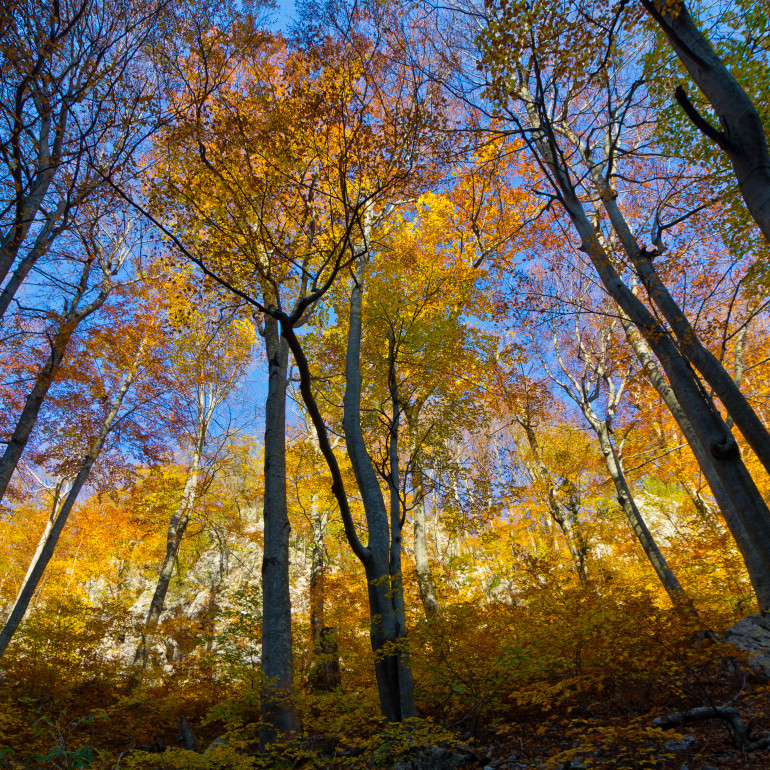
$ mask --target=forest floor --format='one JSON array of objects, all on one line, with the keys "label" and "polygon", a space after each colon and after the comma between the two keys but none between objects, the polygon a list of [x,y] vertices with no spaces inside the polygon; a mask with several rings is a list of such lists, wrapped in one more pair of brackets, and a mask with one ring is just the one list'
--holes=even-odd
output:
[{"label": "forest floor", "polygon": [[[538,601],[520,609],[501,603],[457,605],[429,624],[416,622],[409,636],[419,719],[407,725],[384,725],[380,719],[367,635],[354,629],[340,640],[342,685],[329,693],[309,687],[310,653],[299,645],[295,655],[297,708],[303,733],[296,740],[259,756],[259,667],[224,646],[200,645],[204,632],[190,621],[164,626],[161,631],[189,651],[175,659],[152,659],[145,671],[104,653],[110,630],[93,619],[83,623],[82,608],[73,606],[71,617],[63,612],[56,627],[46,616],[32,617],[4,659],[0,681],[0,769],[43,768],[113,770],[261,768],[443,770],[458,767],[502,770],[583,768],[617,770],[758,770],[770,768],[770,681],[770,677],[744,654],[721,641],[720,633],[735,620],[726,618],[713,634],[693,625],[645,596],[558,592],[546,597],[541,588]],[[668,726],[659,722],[675,714],[717,707],[730,709],[720,718],[695,719]],[[193,752],[179,727],[182,715],[199,749]]]}]

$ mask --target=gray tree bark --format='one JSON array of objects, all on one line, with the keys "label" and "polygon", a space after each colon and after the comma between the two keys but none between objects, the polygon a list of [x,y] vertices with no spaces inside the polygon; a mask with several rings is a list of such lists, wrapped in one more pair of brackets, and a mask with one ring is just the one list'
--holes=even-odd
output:
[{"label": "gray tree bark", "polygon": [[[522,91],[519,96],[525,103],[532,127],[539,132],[535,145],[542,160],[549,169],[561,202],[581,240],[581,249],[587,254],[607,292],[639,331],[662,366],[675,395],[703,447],[710,453],[714,468],[743,525],[763,561],[770,563],[770,511],[744,463],[738,446],[711,398],[707,395],[690,365],[666,329],[625,283],[620,276],[584,208],[562,159],[551,125],[541,121],[541,114],[528,94]],[[598,190],[602,198],[607,197],[614,203],[614,193],[605,186]],[[625,237],[619,222],[612,221],[613,226],[621,239]],[[764,583],[770,582],[769,573],[757,577]],[[742,429],[736,413],[732,415]],[[763,587],[760,593],[764,596],[767,590]],[[587,150],[584,146],[582,150],[585,159]]]},{"label": "gray tree bark", "polygon": [[280,335],[277,321],[269,316],[264,319],[264,334],[268,363],[268,392],[266,404],[264,454],[264,470],[265,486],[263,516],[264,522],[264,547],[262,567],[263,609],[261,673],[263,678],[260,703],[263,725],[260,734],[260,745],[263,749],[281,735],[289,735],[300,729],[292,692],[293,682],[293,667],[291,621],[291,604],[289,586],[289,539],[291,529],[288,516],[286,489],[285,414],[289,344]]},{"label": "gray tree bark", "polygon": [[681,87],[677,89],[677,99],[694,125],[725,152],[731,163],[742,195],[750,213],[759,226],[766,239],[770,242],[770,154],[764,129],[759,112],[744,89],[730,73],[707,39],[698,28],[684,3],[669,8],[654,0],[642,0],[642,4],[663,31],[680,60],[719,118],[720,127],[716,128],[697,112]]},{"label": "gray tree bark", "polygon": [[711,454],[707,452],[693,426],[679,402],[646,341],[621,310],[620,319],[629,342],[647,377],[671,413],[685,438],[701,470],[744,561],[759,606],[762,610],[770,608],[770,562],[765,561],[756,547],[723,484],[715,467]]},{"label": "gray tree bark", "polygon": [[186,475],[182,493],[178,506],[171,518],[167,532],[166,552],[159,571],[159,575],[145,622],[148,629],[155,627],[159,621],[165,605],[165,600],[173,573],[178,552],[195,505],[202,457],[206,440],[204,425],[204,416],[200,415],[190,464]]},{"label": "gray tree bark", "polygon": [[[719,361],[701,342],[682,309],[665,286],[653,264],[653,255],[641,249],[601,171],[600,165],[592,160],[589,153],[584,152],[592,178],[614,230],[617,234],[625,252],[635,268],[652,300],[661,312],[673,331],[681,351],[712,387],[732,419],[765,468],[770,474],[770,434],[728,372]],[[725,424],[725,438],[731,445],[735,443]]]},{"label": "gray tree bark", "polygon": [[[115,424],[124,399],[136,376],[143,345],[142,344],[132,365],[127,372],[117,390],[111,406],[97,435],[91,443],[79,470],[71,485],[69,490],[58,511],[55,498],[51,515],[13,607],[0,635],[0,657],[2,656],[25,615],[39,583],[52,556],[62,531],[96,460],[101,452],[106,439]],[[57,488],[56,499],[59,493]]]},{"label": "gray tree bark", "polygon": [[408,657],[402,653],[406,648],[405,629],[402,625],[399,608],[404,601],[400,579],[394,583],[391,571],[391,537],[397,538],[400,549],[400,527],[391,534],[386,508],[375,470],[365,445],[360,422],[360,411],[362,384],[360,368],[360,350],[361,346],[363,283],[368,252],[364,251],[357,261],[350,298],[349,327],[345,367],[346,385],[343,403],[344,409],[343,424],[346,446],[363,503],[368,533],[367,556],[364,565],[368,583],[369,610],[371,619],[370,632],[381,712],[388,721],[399,721],[417,715],[410,686],[411,674]]}]

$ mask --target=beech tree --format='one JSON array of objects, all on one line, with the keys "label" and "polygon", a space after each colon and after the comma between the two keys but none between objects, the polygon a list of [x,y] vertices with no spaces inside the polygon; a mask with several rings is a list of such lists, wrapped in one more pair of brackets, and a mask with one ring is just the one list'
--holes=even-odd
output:
[{"label": "beech tree", "polygon": [[[655,219],[652,250],[643,246],[622,205],[626,186],[621,165],[634,155],[619,149],[625,121],[633,114],[643,121],[644,114],[639,82],[628,82],[619,74],[610,81],[607,69],[598,70],[596,76],[604,85],[594,90],[589,76],[568,74],[559,55],[565,38],[553,36],[556,27],[574,43],[584,38],[585,69],[600,55],[589,27],[575,17],[557,15],[546,27],[533,11],[532,25],[537,25],[539,38],[522,37],[520,27],[510,27],[513,10],[508,6],[493,15],[488,40],[484,45],[484,60],[490,69],[493,90],[504,115],[528,143],[554,193],[554,200],[561,206],[580,239],[580,249],[587,254],[606,291],[639,330],[665,370],[669,382],[703,445],[709,448],[717,472],[735,508],[766,564],[770,529],[770,512],[745,466],[735,439],[690,366],[695,366],[714,391],[765,467],[770,464],[770,435],[726,370],[706,348],[666,285],[653,261],[664,251],[662,239],[666,227]],[[646,305],[621,278],[627,263],[639,277],[653,308]],[[583,113],[570,110],[577,97],[585,92],[598,101]],[[767,569],[755,587],[761,607],[765,607],[768,576]],[[546,105],[554,95],[561,106],[556,114]],[[622,254],[622,260],[612,244],[610,231]],[[543,58],[544,51],[551,51],[548,65]]]},{"label": "beech tree", "polygon": [[[231,72],[233,79],[216,94],[192,85],[186,96],[194,95],[188,123],[167,134],[168,145],[189,142],[191,155],[165,154],[167,167],[152,199],[164,222],[154,221],[206,275],[247,301],[262,315],[269,363],[265,459],[266,472],[263,649],[263,743],[269,743],[277,733],[296,729],[296,713],[287,695],[292,683],[290,606],[288,587],[288,519],[286,515],[285,442],[285,402],[288,350],[292,352],[301,379],[303,399],[313,401],[309,369],[296,331],[346,267],[359,263],[367,251],[364,218],[377,200],[405,187],[418,160],[417,147],[429,128],[419,83],[415,84],[410,71],[388,70],[389,60],[364,37],[353,34],[294,52],[247,25],[233,29],[242,59],[229,63],[213,37],[199,54],[210,60],[209,71]],[[380,581],[372,594],[372,644],[379,651],[393,635],[379,636],[380,603],[389,596],[387,562],[374,562],[355,536],[350,543],[372,568],[371,579]],[[401,709],[387,692],[388,676],[383,677],[383,713],[397,720]],[[349,506],[335,478],[335,493],[344,519],[349,516]],[[318,438],[326,461],[337,463],[327,438]],[[377,659],[376,669],[384,673],[393,663]],[[283,139],[279,148],[273,144],[277,126]],[[290,89],[273,85],[282,77]],[[313,424],[325,436],[322,419]],[[345,532],[354,536],[351,518]],[[191,224],[184,236],[180,224]]]},{"label": "beech tree", "polygon": [[716,52],[708,39],[698,27],[684,2],[672,6],[652,0],[642,0],[642,6],[659,27],[698,88],[707,99],[719,122],[719,127],[714,126],[696,107],[681,84],[675,87],[675,98],[695,127],[728,157],[745,204],[766,239],[770,242],[770,155],[765,130],[760,113],[750,97]]}]

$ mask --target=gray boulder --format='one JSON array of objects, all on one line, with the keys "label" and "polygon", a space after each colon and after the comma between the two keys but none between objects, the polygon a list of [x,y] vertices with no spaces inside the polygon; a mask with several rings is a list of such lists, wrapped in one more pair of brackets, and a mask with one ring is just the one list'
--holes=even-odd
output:
[{"label": "gray boulder", "polygon": [[750,654],[750,663],[753,668],[764,675],[770,675],[770,618],[758,615],[751,615],[737,622],[726,631],[723,636],[724,641],[733,645],[737,648]]}]

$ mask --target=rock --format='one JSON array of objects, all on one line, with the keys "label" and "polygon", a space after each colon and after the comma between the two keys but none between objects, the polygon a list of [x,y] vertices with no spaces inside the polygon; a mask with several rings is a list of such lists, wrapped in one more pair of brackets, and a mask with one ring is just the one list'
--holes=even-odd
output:
[{"label": "rock", "polygon": [[702,765],[700,769],[701,770],[717,770],[719,769],[711,765]]},{"label": "rock", "polygon": [[751,615],[737,622],[724,633],[723,640],[728,643],[732,644],[737,648],[750,654],[751,664],[754,669],[765,675],[770,675],[770,618],[758,615]]},{"label": "rock", "polygon": [[219,746],[225,746],[229,745],[229,739],[226,734],[216,737],[212,742],[205,750],[204,754],[208,754],[212,752]]},{"label": "rock", "polygon": [[668,751],[678,751],[687,750],[695,747],[698,743],[698,739],[691,735],[685,735],[679,740],[670,740],[665,743],[665,749]]},{"label": "rock", "polygon": [[184,716],[180,715],[178,719],[178,727],[177,740],[181,748],[191,751],[198,752],[199,749],[197,740],[188,722]]},{"label": "rock", "polygon": [[441,747],[431,747],[419,753],[417,756],[410,759],[402,759],[396,762],[394,766],[394,770],[452,770],[466,765],[470,762],[470,758],[466,756]]}]

